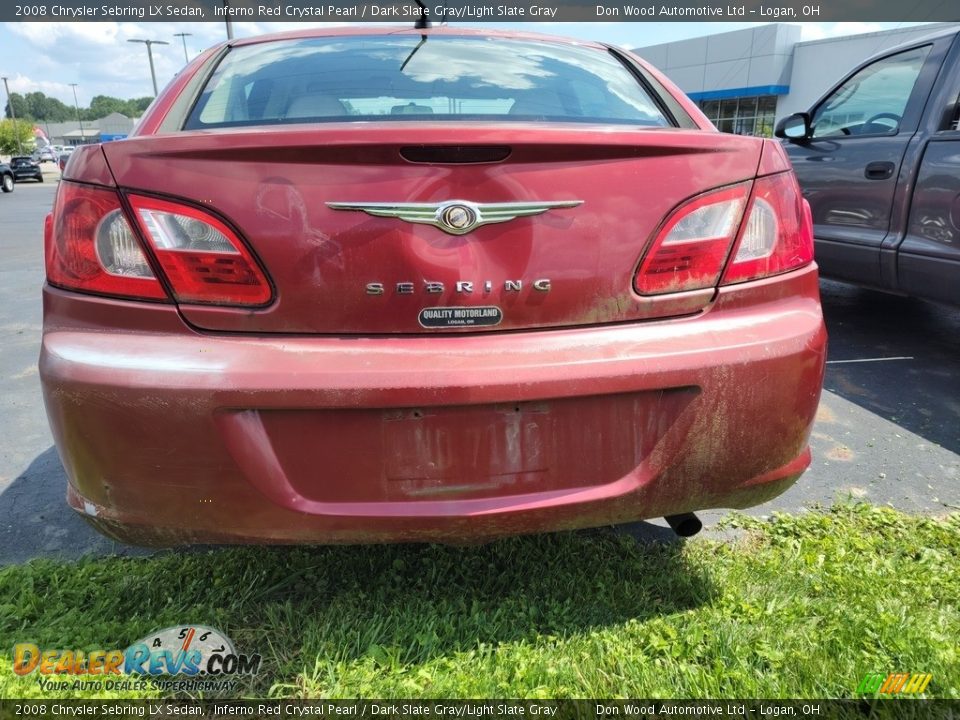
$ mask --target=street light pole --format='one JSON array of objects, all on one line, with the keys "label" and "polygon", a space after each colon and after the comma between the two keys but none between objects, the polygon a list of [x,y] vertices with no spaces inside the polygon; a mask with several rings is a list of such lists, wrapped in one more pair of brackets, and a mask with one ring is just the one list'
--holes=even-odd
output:
[{"label": "street light pole", "polygon": [[233,31],[232,22],[230,12],[230,0],[222,0],[223,5],[226,11],[225,18],[225,23],[227,38],[230,39],[234,38]]},{"label": "street light pole", "polygon": [[186,43],[186,36],[192,36],[192,33],[182,32],[180,33],[175,33],[174,36],[177,37],[181,37],[183,44],[183,48],[184,52],[185,62],[189,63],[189,58]]},{"label": "street light pole", "polygon": [[75,103],[75,107],[77,118],[79,124],[81,135],[81,144],[85,144],[85,134],[81,116],[80,114],[78,102],[77,97],[76,87],[79,86],[75,83],[70,83],[71,88],[72,86]]},{"label": "street light pole", "polygon": [[128,42],[139,43],[145,44],[147,48],[154,93],[155,98],[158,94],[158,90],[153,59],[152,52],[152,45],[156,44],[163,45],[169,45],[168,41],[161,41],[146,39],[129,39]]},{"label": "street light pole", "polygon": [[17,129],[17,125],[15,111],[10,94],[8,84],[8,77],[4,76],[2,78],[8,100],[8,104],[10,111],[11,119],[13,120],[14,128],[14,133],[17,140],[18,151],[20,155],[23,155],[22,142],[21,142],[19,133]]}]

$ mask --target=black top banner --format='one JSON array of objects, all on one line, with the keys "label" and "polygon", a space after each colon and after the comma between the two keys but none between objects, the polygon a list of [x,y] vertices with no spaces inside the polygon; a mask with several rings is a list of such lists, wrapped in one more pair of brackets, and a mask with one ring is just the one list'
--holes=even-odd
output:
[{"label": "black top banner", "polygon": [[873,21],[893,22],[960,21],[960,3],[956,0],[757,0],[658,0],[599,0],[591,3],[578,0],[425,0],[423,10],[414,2],[370,2],[354,0],[180,0],[170,3],[141,0],[28,0],[0,3],[0,21],[66,21],[75,22],[134,21],[143,22],[158,21],[222,22],[228,20],[254,22],[328,21],[353,23],[376,22],[397,23],[414,22],[423,14],[433,22],[570,22],[731,21],[766,22]]}]

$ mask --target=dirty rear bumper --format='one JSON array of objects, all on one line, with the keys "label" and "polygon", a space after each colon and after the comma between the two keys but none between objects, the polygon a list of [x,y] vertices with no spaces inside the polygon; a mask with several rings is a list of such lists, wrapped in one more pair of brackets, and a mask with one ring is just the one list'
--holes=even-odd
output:
[{"label": "dirty rear bumper", "polygon": [[710,309],[697,317],[593,328],[460,336],[350,338],[210,336],[189,330],[173,307],[80,297],[51,288],[45,289],[45,327],[40,366],[48,417],[69,478],[68,501],[104,531],[129,542],[166,545],[193,542],[362,542],[427,540],[462,542],[506,535],[602,525],[714,507],[747,507],[764,501],[786,490],[810,463],[807,443],[822,385],[826,338],[819,302],[816,270],[813,266],[786,276],[722,290]]}]

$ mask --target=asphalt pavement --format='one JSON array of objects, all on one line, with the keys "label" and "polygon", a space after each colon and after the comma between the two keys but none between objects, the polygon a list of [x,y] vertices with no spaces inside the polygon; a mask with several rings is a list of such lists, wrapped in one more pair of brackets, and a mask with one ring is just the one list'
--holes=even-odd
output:
[{"label": "asphalt pavement", "polygon": [[[938,514],[960,509],[960,311],[824,281],[821,288],[830,337],[829,361],[824,393],[812,439],[814,459],[810,470],[786,494],[750,512],[761,516],[778,511],[797,511],[852,498],[893,505],[906,511]],[[55,176],[48,183],[19,183],[14,193],[0,195],[0,565],[36,557],[143,552],[100,537],[64,503],[65,475],[52,442],[41,397],[37,367],[41,328],[41,290],[43,279],[42,225],[54,197]],[[725,513],[713,511],[701,514],[709,528]],[[645,526],[636,532],[653,537],[663,534],[659,528]]]}]

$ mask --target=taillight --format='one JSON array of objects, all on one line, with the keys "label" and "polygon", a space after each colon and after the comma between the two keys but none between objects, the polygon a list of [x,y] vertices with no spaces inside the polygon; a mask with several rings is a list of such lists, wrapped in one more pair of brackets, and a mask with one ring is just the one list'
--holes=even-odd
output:
[{"label": "taillight", "polygon": [[732,258],[722,280],[723,284],[736,283],[783,273],[810,263],[813,259],[812,220],[808,203],[802,198],[796,178],[791,171],[756,179],[747,216]]},{"label": "taillight", "polygon": [[[52,214],[45,223],[45,259],[48,282],[58,287],[120,297],[143,299],[167,299],[167,293],[152,270],[146,255],[115,190],[61,180]],[[133,195],[128,198],[142,236],[149,244],[167,282],[177,301],[227,305],[258,306],[268,303],[272,297],[271,286],[256,261],[233,231],[213,215],[193,207],[158,199]]]},{"label": "taillight", "polygon": [[54,212],[45,225],[45,262],[48,281],[58,287],[114,296],[147,299],[165,299],[167,295],[152,271],[140,245],[123,213],[118,194],[112,190],[62,181],[58,190]]},{"label": "taillight", "polygon": [[746,182],[709,192],[692,199],[674,211],[663,226],[640,265],[635,278],[635,289],[640,295],[652,295],[693,290],[715,286],[718,281],[741,221],[752,183]]},{"label": "taillight", "polygon": [[176,299],[183,302],[254,306],[267,304],[272,298],[271,287],[260,267],[244,244],[226,224],[211,214],[192,206],[131,194],[128,199],[143,235],[150,245]]},{"label": "taillight", "polygon": [[640,264],[634,283],[636,291],[645,296],[699,289],[747,281],[778,274],[804,266],[813,260],[812,222],[809,205],[802,197],[794,173],[788,171],[708,192],[683,204],[671,214]]}]

